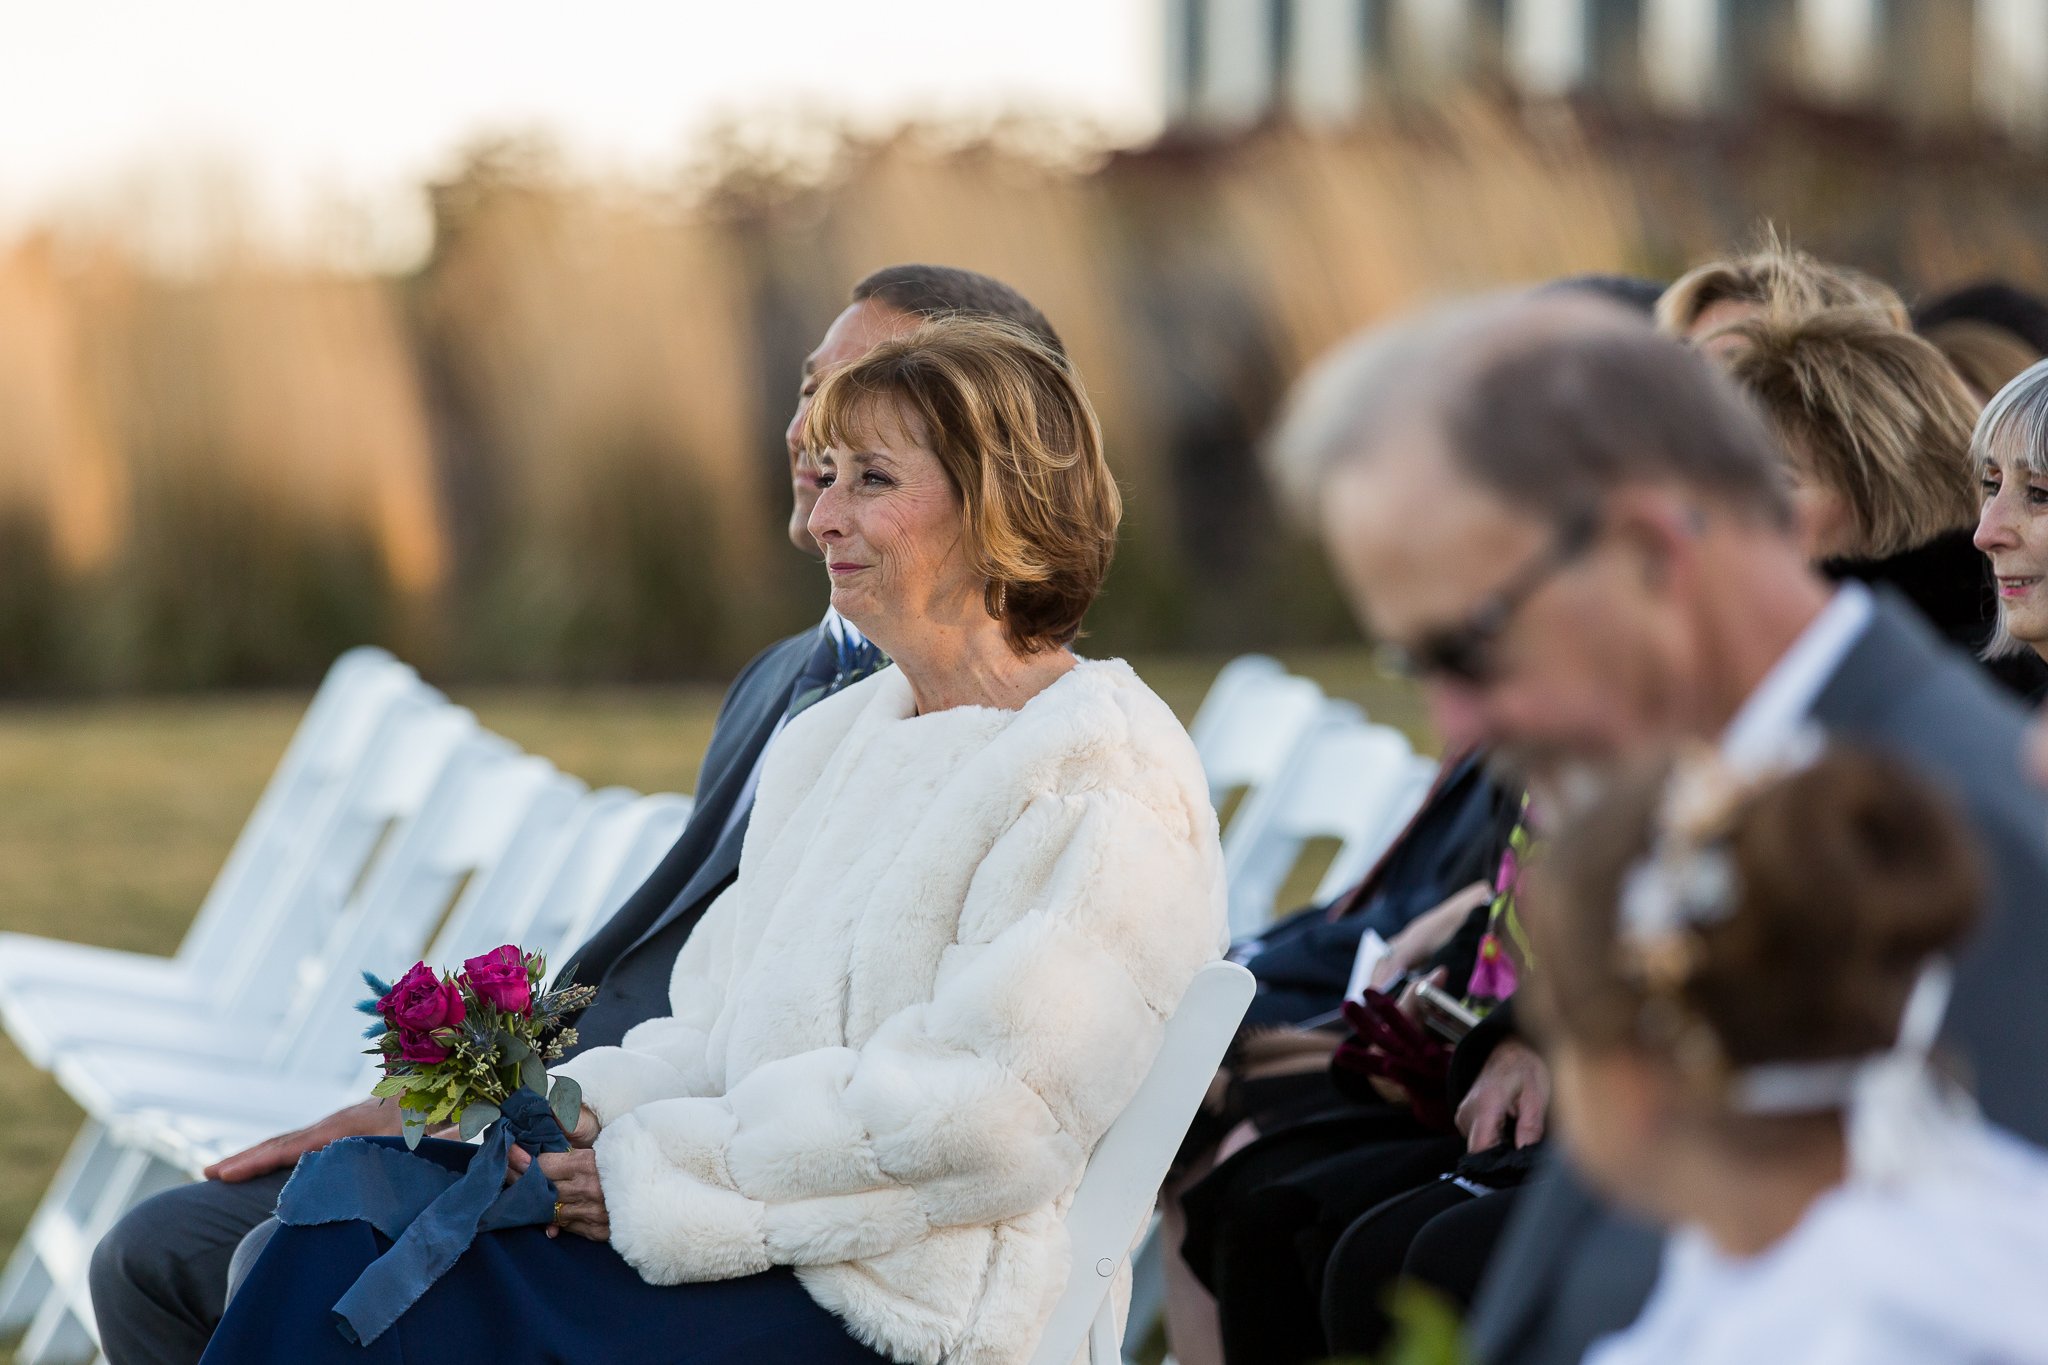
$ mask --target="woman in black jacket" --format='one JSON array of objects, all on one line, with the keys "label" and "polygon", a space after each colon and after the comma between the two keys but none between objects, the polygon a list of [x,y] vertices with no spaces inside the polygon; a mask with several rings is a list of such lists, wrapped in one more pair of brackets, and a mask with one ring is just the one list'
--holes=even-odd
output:
[{"label": "woman in black jacket", "polygon": [[[1793,317],[1765,316],[1732,329],[1724,358],[1731,376],[1756,399],[1781,438],[1807,553],[1828,576],[1892,589],[1907,598],[1956,647],[1980,656],[1993,639],[1998,619],[1989,563],[1972,542],[1981,505],[1969,447],[1980,404],[1935,347],[1870,309],[1832,309]],[[1985,666],[2013,691],[2029,696],[2048,681],[2048,666],[2032,655],[1993,658]]]}]

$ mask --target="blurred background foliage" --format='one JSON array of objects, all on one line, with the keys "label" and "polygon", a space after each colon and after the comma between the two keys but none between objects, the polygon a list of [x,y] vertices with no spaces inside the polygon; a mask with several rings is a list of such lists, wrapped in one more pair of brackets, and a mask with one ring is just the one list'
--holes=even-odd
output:
[{"label": "blurred background foliage", "polygon": [[1256,467],[1256,442],[1292,376],[1351,328],[1446,292],[1597,270],[1668,276],[1775,221],[1798,245],[1869,268],[1913,292],[1985,274],[2048,285],[2048,162],[1995,140],[1956,141],[1844,115],[1775,111],[1769,139],[1739,125],[1473,98],[1345,130],[1312,133],[1277,122],[1228,138],[1176,134],[1140,150],[1097,152],[1086,130],[1038,121],[860,137],[823,125],[770,151],[728,135],[660,190],[592,178],[537,141],[492,141],[431,188],[433,251],[404,276],[353,275],[231,247],[171,272],[77,233],[30,235],[0,253],[0,693],[38,694],[306,683],[351,643],[380,641],[443,679],[568,682],[719,679],[771,637],[816,618],[824,585],[780,533],[788,498],[781,439],[802,358],[866,270],[905,259],[967,265],[1015,283],[1057,322],[1091,387],[1130,506],[1124,542],[1087,647],[1102,652],[1305,647],[1346,639],[1351,629],[1312,549],[1276,516]]}]

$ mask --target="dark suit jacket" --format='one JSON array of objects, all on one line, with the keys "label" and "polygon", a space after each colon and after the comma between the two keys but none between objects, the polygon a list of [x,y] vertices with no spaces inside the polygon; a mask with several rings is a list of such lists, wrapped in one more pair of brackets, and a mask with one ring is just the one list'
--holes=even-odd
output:
[{"label": "dark suit jacket", "polygon": [[1269,927],[1238,957],[1256,977],[1257,993],[1244,1022],[1247,1029],[1293,1025],[1336,1009],[1341,1002],[1362,937],[1371,929],[1389,940],[1421,914],[1472,882],[1493,878],[1520,810],[1520,791],[1506,791],[1485,771],[1486,755],[1474,753],[1454,761],[1439,777],[1421,808],[1364,881],[1329,905],[1307,908]]},{"label": "dark suit jacket", "polygon": [[[1971,1069],[1981,1104],[1991,1120],[2037,1143],[2048,1143],[2048,1014],[2037,1006],[2039,983],[2048,977],[2048,801],[2023,771],[2024,714],[1968,657],[1946,648],[1900,599],[1885,591],[1870,624],[1817,698],[1812,716],[1834,739],[1892,755],[1948,789],[1981,842],[1989,879],[1985,922],[1957,963],[1956,994],[1947,1019],[1946,1043]],[[1654,1283],[1661,1252],[1660,1234],[1603,1206],[1559,1160],[1524,1196],[1502,1239],[1470,1321],[1473,1358],[1488,1365],[1561,1365],[1578,1361],[1592,1341],[1633,1321]]]},{"label": "dark suit jacket", "polygon": [[772,644],[743,669],[723,700],[700,772],[694,808],[684,831],[650,876],[567,961],[577,980],[599,986],[599,996],[577,1022],[580,1047],[614,1045],[637,1023],[669,1012],[668,985],[674,961],[684,941],[715,897],[735,878],[747,821],[743,818],[725,835],[726,824],[754,766],[789,705],[796,684],[820,643],[819,627]]}]

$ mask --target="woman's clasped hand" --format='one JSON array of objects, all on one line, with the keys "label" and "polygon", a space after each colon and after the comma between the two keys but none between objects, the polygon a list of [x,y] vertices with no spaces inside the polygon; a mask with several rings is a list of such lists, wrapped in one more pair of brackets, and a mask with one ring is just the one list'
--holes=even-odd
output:
[{"label": "woman's clasped hand", "polygon": [[[572,1150],[562,1153],[545,1153],[537,1158],[542,1172],[555,1186],[557,1197],[554,1222],[545,1230],[550,1239],[565,1231],[599,1242],[609,1242],[610,1223],[593,1147],[600,1127],[595,1114],[585,1105],[581,1110],[578,1126],[568,1137]],[[516,1145],[509,1154],[506,1185],[516,1182],[534,1163],[536,1158]]]}]

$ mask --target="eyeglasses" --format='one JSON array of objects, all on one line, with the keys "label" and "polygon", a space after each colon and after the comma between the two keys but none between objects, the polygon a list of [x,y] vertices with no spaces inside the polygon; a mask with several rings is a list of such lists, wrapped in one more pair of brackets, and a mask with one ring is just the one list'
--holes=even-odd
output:
[{"label": "eyeglasses", "polygon": [[1416,679],[1439,677],[1479,687],[1494,681],[1498,673],[1496,646],[1515,615],[1544,584],[1587,552],[1598,538],[1601,523],[1597,511],[1587,510],[1568,517],[1551,544],[1457,624],[1428,631],[1411,646],[1384,645],[1377,651],[1381,666],[1391,672]]}]

